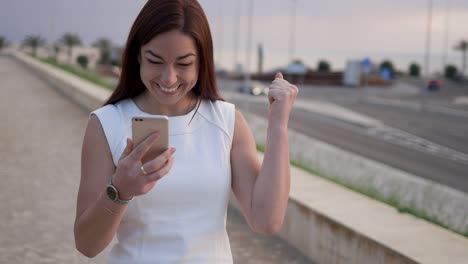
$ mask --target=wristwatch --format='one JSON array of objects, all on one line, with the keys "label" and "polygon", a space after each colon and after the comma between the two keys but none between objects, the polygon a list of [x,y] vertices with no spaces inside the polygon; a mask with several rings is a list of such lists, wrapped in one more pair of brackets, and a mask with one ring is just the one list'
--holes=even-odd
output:
[{"label": "wristwatch", "polygon": [[113,201],[119,204],[126,204],[130,202],[135,197],[133,197],[128,200],[124,200],[120,199],[119,194],[119,192],[117,188],[112,182],[112,177],[110,177],[106,189],[106,193],[109,198]]}]

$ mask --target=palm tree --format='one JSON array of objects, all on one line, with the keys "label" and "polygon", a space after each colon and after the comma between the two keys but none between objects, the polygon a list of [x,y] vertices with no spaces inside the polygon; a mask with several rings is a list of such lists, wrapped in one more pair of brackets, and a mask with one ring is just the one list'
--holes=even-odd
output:
[{"label": "palm tree", "polygon": [[57,62],[58,60],[58,54],[59,54],[61,49],[60,48],[60,47],[59,43],[55,43],[53,46],[53,52],[54,50],[53,59]]},{"label": "palm tree", "polygon": [[73,46],[81,45],[81,40],[79,36],[75,34],[70,33],[66,33],[61,37],[60,42],[69,48],[68,49],[69,64],[72,64],[72,50]]},{"label": "palm tree", "polygon": [[462,53],[462,61],[461,74],[463,78],[465,72],[466,66],[466,53],[468,49],[468,41],[464,40],[462,40],[455,46],[455,50],[461,51]]},{"label": "palm tree", "polygon": [[5,37],[1,36],[0,37],[0,53],[2,49],[8,45],[8,43]]},{"label": "palm tree", "polygon": [[110,40],[106,38],[100,38],[94,42],[93,45],[95,47],[99,49],[101,54],[101,57],[99,63],[102,64],[106,65],[110,64],[111,60],[111,54],[112,44]]},{"label": "palm tree", "polygon": [[36,56],[37,48],[44,45],[45,44],[45,40],[39,35],[27,35],[23,41],[22,44],[23,46],[27,46],[31,47],[33,56]]}]

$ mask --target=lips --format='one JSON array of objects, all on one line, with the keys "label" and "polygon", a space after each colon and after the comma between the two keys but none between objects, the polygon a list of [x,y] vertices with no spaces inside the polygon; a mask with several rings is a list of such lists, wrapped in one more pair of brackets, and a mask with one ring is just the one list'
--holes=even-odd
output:
[{"label": "lips", "polygon": [[178,89],[181,85],[179,85],[173,88],[169,88],[162,86],[158,84],[157,85],[160,90],[161,91],[166,94],[174,94]]},{"label": "lips", "polygon": [[177,89],[177,87],[171,89],[162,87],[163,86],[159,86],[159,88],[163,91],[168,93],[172,93],[176,91]]}]

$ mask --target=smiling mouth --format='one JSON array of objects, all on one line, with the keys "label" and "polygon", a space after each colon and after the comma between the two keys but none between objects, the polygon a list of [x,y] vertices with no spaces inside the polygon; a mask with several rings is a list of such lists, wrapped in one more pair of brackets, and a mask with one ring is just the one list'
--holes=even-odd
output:
[{"label": "smiling mouth", "polygon": [[166,93],[173,93],[182,85],[179,85],[173,88],[167,88],[158,84],[158,86],[161,90],[162,91]]}]

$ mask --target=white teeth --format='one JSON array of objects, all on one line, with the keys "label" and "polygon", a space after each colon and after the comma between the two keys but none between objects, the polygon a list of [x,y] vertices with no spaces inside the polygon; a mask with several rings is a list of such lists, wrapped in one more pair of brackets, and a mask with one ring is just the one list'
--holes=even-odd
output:
[{"label": "white teeth", "polygon": [[160,86],[159,87],[160,89],[165,92],[170,93],[174,92],[176,91],[178,87],[173,88],[171,89]]}]

